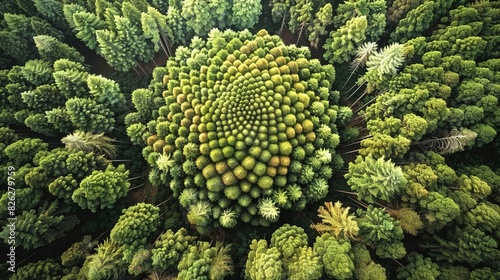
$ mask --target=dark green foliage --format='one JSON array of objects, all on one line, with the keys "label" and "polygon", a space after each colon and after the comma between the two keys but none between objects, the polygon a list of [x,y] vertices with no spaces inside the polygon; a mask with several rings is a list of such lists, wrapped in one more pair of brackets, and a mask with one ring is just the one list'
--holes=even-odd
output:
[{"label": "dark green foliage", "polygon": [[114,114],[110,109],[103,105],[97,103],[93,100],[86,98],[70,98],[66,103],[66,108],[74,126],[81,130],[86,132],[97,133],[108,132],[113,128],[115,123]]},{"label": "dark green foliage", "polygon": [[46,151],[48,147],[48,144],[37,138],[28,138],[21,140],[19,140],[7,146],[4,151],[8,159],[12,162],[15,167],[20,167],[28,163],[32,163],[32,160],[39,151]]},{"label": "dark green foliage", "polygon": [[379,257],[399,259],[406,255],[406,250],[402,241],[404,236],[402,228],[398,221],[393,218],[384,210],[370,205],[366,211],[357,210],[359,217],[358,222],[360,230],[359,236],[363,238],[365,242],[376,249],[376,253]]},{"label": "dark green foliage", "polygon": [[61,276],[64,275],[62,266],[57,262],[53,259],[47,259],[36,262],[29,263],[23,266],[19,267],[10,279],[17,280],[36,280],[41,279],[52,280],[61,279]]},{"label": "dark green foliage", "polygon": [[404,267],[398,268],[398,273],[397,275],[398,279],[410,279],[414,280],[427,279],[437,279],[441,273],[437,264],[432,262],[431,258],[425,258],[421,255],[417,253],[413,253],[408,255],[408,264]]},{"label": "dark green foliage", "polygon": [[[44,205],[37,209],[26,210],[16,217],[16,246],[20,247],[26,250],[37,248],[50,243],[55,240],[64,236],[67,231],[72,229],[79,221],[77,217],[73,215],[69,215],[65,209],[58,209],[60,204],[56,201],[51,203],[46,202]],[[0,236],[7,245],[10,229],[5,227]]]},{"label": "dark green foliage", "polygon": [[89,255],[90,255],[97,243],[96,241],[92,241],[92,236],[86,235],[83,240],[75,243],[64,252],[61,256],[62,265],[66,267],[81,266]]}]

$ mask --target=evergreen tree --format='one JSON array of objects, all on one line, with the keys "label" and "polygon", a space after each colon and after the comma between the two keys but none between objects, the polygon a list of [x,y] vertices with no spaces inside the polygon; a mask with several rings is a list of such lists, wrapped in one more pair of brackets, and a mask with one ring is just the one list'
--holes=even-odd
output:
[{"label": "evergreen tree", "polygon": [[86,98],[71,98],[66,103],[66,108],[72,122],[75,127],[85,132],[98,133],[108,132],[114,127],[115,121],[113,112],[105,106],[97,103],[93,100]]},{"label": "evergreen tree", "polygon": [[71,197],[74,202],[84,209],[89,209],[93,212],[95,212],[99,209],[112,208],[116,201],[127,194],[130,184],[127,179],[129,173],[123,164],[116,168],[112,165],[108,165],[105,171],[95,170],[81,181],[78,188],[74,191]]},{"label": "evergreen tree", "polygon": [[[71,230],[79,221],[77,217],[73,215],[69,215],[65,209],[59,209],[59,202],[55,201],[51,203],[46,202],[44,205],[37,209],[32,209],[28,211],[24,211],[16,217],[16,247],[18,246],[26,250],[34,249],[50,243],[59,238],[63,237],[67,231]],[[1,233],[0,231],[0,236],[7,245],[10,231],[8,227],[5,227]]]},{"label": "evergreen tree", "polygon": [[48,61],[53,62],[59,59],[64,58],[77,62],[83,62],[84,58],[77,50],[60,41],[53,37],[45,35],[40,35],[33,37],[33,39],[37,48],[41,58]]},{"label": "evergreen tree", "polygon": [[110,234],[110,240],[118,244],[123,247],[123,260],[130,262],[135,252],[145,246],[148,242],[148,237],[155,232],[159,224],[159,208],[153,205],[144,203],[139,203],[124,210],[118,221],[114,226]]},{"label": "evergreen tree", "polygon": [[327,34],[327,27],[333,23],[333,9],[331,4],[328,3],[319,9],[314,18],[312,24],[308,26],[309,36],[309,41],[312,47],[317,48],[319,43],[320,37]]}]

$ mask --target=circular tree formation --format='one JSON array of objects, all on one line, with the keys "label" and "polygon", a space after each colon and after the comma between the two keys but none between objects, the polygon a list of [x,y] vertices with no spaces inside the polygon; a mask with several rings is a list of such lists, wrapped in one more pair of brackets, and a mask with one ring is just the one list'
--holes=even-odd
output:
[{"label": "circular tree formation", "polygon": [[166,89],[163,93],[165,104],[158,108],[158,118],[147,123],[150,134],[143,154],[152,166],[150,178],[153,183],[170,186],[182,205],[189,208],[188,219],[202,231],[211,225],[229,227],[235,226],[238,220],[254,224],[267,225],[279,218],[280,209],[302,209],[308,202],[324,198],[328,191],[328,180],[342,164],[342,159],[333,149],[339,144],[338,127],[351,117],[350,108],[337,106],[338,92],[329,90],[336,76],[333,66],[324,66],[316,59],[310,59],[309,49],[285,45],[278,36],[272,36],[263,30],[254,35],[247,31],[236,32],[212,30],[206,42],[195,36],[189,48],[180,47],[167,63],[163,82]]}]

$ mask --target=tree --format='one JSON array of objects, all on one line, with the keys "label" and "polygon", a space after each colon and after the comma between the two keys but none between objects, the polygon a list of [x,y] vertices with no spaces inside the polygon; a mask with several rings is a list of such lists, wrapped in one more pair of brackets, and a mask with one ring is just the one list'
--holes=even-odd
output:
[{"label": "tree", "polygon": [[399,193],[405,188],[407,182],[400,167],[396,167],[390,160],[386,160],[382,157],[376,160],[375,160],[370,153],[367,157],[363,158],[359,155],[354,163],[349,163],[349,173],[345,175],[348,184],[353,190],[357,192],[358,198],[372,204],[378,199],[389,202]]},{"label": "tree", "polygon": [[179,274],[178,275],[178,279],[184,280],[193,279],[209,279],[220,280],[231,274],[233,269],[231,257],[229,253],[230,246],[224,246],[222,243],[218,242],[212,248],[208,242],[199,242],[194,245],[190,245],[186,252],[182,257],[178,265]]},{"label": "tree", "polygon": [[322,275],[323,267],[319,257],[312,248],[305,246],[300,249],[300,252],[294,255],[288,267],[288,271],[289,279],[293,280],[306,279],[312,279],[310,280],[320,279]]},{"label": "tree", "polygon": [[326,28],[333,23],[333,9],[331,4],[327,3],[322,7],[318,10],[312,23],[308,27],[309,35],[309,39],[308,37],[310,43],[314,48],[318,48],[319,41],[321,36],[328,34]]},{"label": "tree", "polygon": [[250,246],[250,250],[248,254],[248,258],[246,262],[245,271],[245,275],[247,279],[258,280],[270,279],[271,280],[279,280],[283,278],[284,272],[283,264],[280,258],[281,257],[280,253],[278,249],[274,247],[268,248],[266,240],[253,240]]},{"label": "tree", "polygon": [[98,52],[99,54],[100,50],[98,47],[97,35],[97,31],[102,30],[106,28],[106,24],[99,17],[92,13],[86,12],[75,12],[73,16],[75,35],[78,39],[82,40],[89,48]]},{"label": "tree", "polygon": [[431,23],[434,19],[435,10],[436,6],[436,2],[432,1],[424,1],[422,4],[408,12],[405,18],[401,19],[398,24],[395,30],[391,35],[391,40],[394,42],[406,42],[409,38],[413,38],[422,35],[422,31],[423,32],[428,29]]},{"label": "tree", "polygon": [[326,233],[316,238],[314,245],[314,251],[319,255],[324,267],[325,274],[336,279],[348,279],[352,276],[354,271],[353,254],[351,250],[351,245],[349,241],[342,239],[338,239],[334,236]]},{"label": "tree", "polygon": [[187,0],[182,2],[182,10],[181,15],[186,21],[187,26],[193,29],[195,34],[199,36],[204,36],[209,33],[210,30],[215,27],[224,28],[230,23],[229,15],[231,15],[230,8],[231,10],[230,2],[223,0],[214,0],[210,1],[200,0]]},{"label": "tree", "polygon": [[278,249],[282,256],[283,264],[287,267],[291,261],[291,259],[293,256],[298,254],[303,246],[307,246],[308,242],[307,236],[303,228],[296,226],[292,226],[288,224],[285,224],[273,232],[271,237],[270,246]]},{"label": "tree", "polygon": [[30,17],[20,14],[15,14],[5,13],[3,17],[7,26],[8,27],[0,31],[0,47],[4,52],[4,54],[18,64],[22,64],[32,59],[37,58],[33,36],[40,35],[48,35],[56,38],[60,40],[64,39],[62,32],[56,29],[50,24],[44,20],[35,16]]},{"label": "tree", "polygon": [[38,152],[43,151],[48,151],[48,144],[42,140],[38,138],[24,138],[26,139],[16,141],[6,147],[4,151],[7,158],[11,161],[14,166],[20,167],[28,163],[32,163],[33,159]]},{"label": "tree", "polygon": [[39,86],[49,84],[53,81],[52,73],[53,71],[52,67],[48,61],[36,59],[28,61],[23,67],[19,68],[22,76],[28,84],[31,84],[35,86]]},{"label": "tree", "polygon": [[336,30],[331,32],[323,47],[325,49],[324,58],[332,63],[335,62],[340,63],[349,61],[356,52],[357,47],[361,45],[364,40],[366,39],[365,34],[367,26],[367,21],[366,16],[360,16],[347,21],[345,25]]},{"label": "tree", "polygon": [[89,92],[94,100],[99,104],[105,105],[108,108],[113,108],[113,112],[117,113],[124,109],[126,102],[125,98],[119,87],[118,83],[114,81],[101,76],[102,75],[89,75],[87,78],[87,83],[90,90]]},{"label": "tree", "polygon": [[447,234],[445,238],[434,236],[434,238],[440,247],[440,251],[434,253],[438,259],[447,259],[448,261],[455,262],[455,261],[462,262],[475,266],[481,263],[485,263],[487,264],[494,261],[499,256],[498,243],[493,237],[480,230],[468,225],[463,228],[460,228],[456,226],[447,231]]},{"label": "tree", "polygon": [[57,88],[54,84],[47,84],[39,86],[33,90],[23,92],[21,95],[23,101],[29,109],[36,113],[43,113],[55,107],[63,105],[65,100],[64,96],[61,95]]},{"label": "tree", "polygon": [[[153,168],[149,178],[156,184],[168,184],[176,197],[194,197],[192,193],[202,193],[195,199],[183,199],[185,205],[189,205],[189,220],[201,230],[209,230],[212,225],[219,226],[220,222],[231,227],[235,226],[233,219],[266,225],[278,221],[280,209],[303,209],[308,201],[317,201],[328,193],[328,181],[332,176],[334,168],[340,168],[343,162],[334,149],[340,142],[336,124],[347,121],[352,115],[350,109],[330,103],[328,86],[333,82],[335,73],[332,66],[323,66],[316,60],[308,62],[306,49],[283,46],[278,37],[270,36],[263,30],[254,35],[247,31],[240,32],[212,30],[206,42],[196,37],[189,48],[178,48],[175,56],[168,61],[165,72],[163,98],[158,98],[160,91],[156,79],[148,90],[136,91],[132,96],[138,110],[127,116],[128,134],[139,143],[145,140],[148,146],[144,151],[143,156]],[[219,78],[233,85],[220,96],[208,94]],[[258,85],[254,96],[244,97],[246,89],[251,90]],[[291,79],[293,74],[303,78],[305,83]],[[231,113],[232,106],[238,106],[240,113]],[[245,74],[241,80],[230,78]],[[236,56],[248,62],[240,64]],[[272,102],[266,100],[272,90]],[[280,118],[273,111],[279,108]],[[150,107],[159,109],[151,114]],[[236,105],[239,99],[246,105]],[[202,103],[191,103],[195,98]],[[199,91],[204,97],[195,97]],[[273,201],[274,193],[279,200]]]},{"label": "tree", "polygon": [[247,28],[251,28],[257,23],[262,10],[262,6],[261,1],[256,0],[250,1],[237,0],[232,2],[232,6],[231,25],[235,27],[236,29],[241,30]]},{"label": "tree", "polygon": [[79,273],[79,277],[89,279],[119,279],[125,273],[126,265],[125,261],[122,259],[124,247],[120,246],[117,242],[106,239],[103,243],[99,244],[96,250],[96,253],[87,257]]},{"label": "tree", "polygon": [[[63,237],[67,231],[71,230],[79,221],[77,217],[73,215],[68,215],[67,209],[59,209],[59,201],[55,201],[51,203],[46,202],[40,208],[23,211],[20,215],[17,216],[16,225],[16,246],[20,247],[26,250],[35,249],[50,243],[59,238]],[[0,231],[0,236],[4,241],[7,245],[10,234],[10,231],[8,227],[5,227],[1,233]]]},{"label": "tree", "polygon": [[290,19],[289,24],[290,30],[294,33],[299,31],[298,40],[299,40],[304,29],[308,30],[307,29],[308,25],[309,25],[313,18],[313,1],[309,0],[296,0],[294,5],[290,8]]},{"label": "tree", "polygon": [[441,274],[438,264],[434,263],[430,258],[424,258],[421,254],[415,253],[411,253],[408,257],[408,264],[405,266],[397,269],[398,272],[397,277],[399,279],[412,279],[416,280],[423,279],[436,279]]},{"label": "tree", "polygon": [[108,165],[105,171],[96,170],[92,172],[92,174],[84,178],[80,183],[78,188],[73,193],[71,197],[74,202],[84,209],[89,209],[93,212],[96,212],[98,208],[102,209],[107,208],[112,208],[115,202],[127,194],[130,184],[127,180],[129,172],[124,165],[121,165],[116,168],[112,165]]},{"label": "tree", "polygon": [[429,192],[429,194],[419,202],[420,206],[425,210],[426,224],[425,228],[428,232],[432,233],[438,231],[444,227],[460,215],[460,209],[456,203],[450,198],[444,196],[437,192]]},{"label": "tree", "polygon": [[45,60],[53,62],[59,59],[64,58],[77,62],[83,62],[84,58],[76,49],[64,43],[53,37],[45,35],[40,35],[32,37],[40,55]]},{"label": "tree", "polygon": [[376,51],[371,54],[366,62],[367,71],[364,75],[360,80],[364,82],[368,83],[368,92],[372,91],[383,83],[387,76],[391,76],[396,74],[399,67],[403,64],[405,60],[404,45],[399,44],[395,43],[397,44],[392,44],[385,47],[380,51]]},{"label": "tree", "polygon": [[196,240],[196,237],[190,236],[185,228],[181,228],[175,232],[169,229],[164,233],[159,238],[155,243],[155,245],[152,251],[152,265],[155,270],[162,271],[171,271],[176,269],[178,263],[182,256],[187,250],[190,245]]},{"label": "tree", "polygon": [[370,252],[364,244],[360,243],[357,243],[352,246],[352,252],[354,256],[354,262],[355,268],[354,273],[357,278],[361,280],[366,280],[387,279],[386,269],[379,264],[377,264],[371,259]]},{"label": "tree", "polygon": [[386,23],[386,18],[385,14],[387,9],[386,5],[386,1],[360,0],[362,1],[345,1],[337,7],[336,15],[334,18],[334,25],[337,29],[346,24],[347,21],[355,17],[366,16],[367,22],[366,36],[369,41],[377,41],[384,31]]},{"label": "tree", "polygon": [[64,17],[63,9],[63,5],[61,2],[54,0],[33,0],[35,6],[38,12],[50,21],[59,29],[63,30],[67,29],[67,24]]},{"label": "tree", "polygon": [[56,279],[61,279],[60,277],[64,274],[63,269],[59,263],[55,260],[51,258],[46,259],[36,262],[32,262],[20,267],[16,271],[11,278],[15,280],[24,280],[47,279],[53,280]]},{"label": "tree", "polygon": [[95,240],[93,241],[91,235],[84,236],[82,241],[77,242],[71,245],[61,256],[62,265],[66,267],[81,266],[85,261],[88,256],[90,256],[92,251],[97,244]]},{"label": "tree", "polygon": [[130,262],[135,252],[140,249],[145,247],[148,242],[148,237],[158,228],[159,222],[159,208],[153,205],[144,203],[140,203],[123,210],[123,213],[111,231],[110,236],[110,241],[114,242],[118,245],[123,247],[123,261]]},{"label": "tree", "polygon": [[106,155],[111,158],[115,157],[117,152],[115,145],[113,144],[114,140],[104,135],[103,133],[99,134],[86,133],[79,131],[75,131],[75,132],[64,137],[61,141],[67,149],[74,149],[86,152],[98,152]]},{"label": "tree", "polygon": [[349,215],[349,211],[350,207],[343,208],[342,203],[338,201],[334,205],[330,202],[325,202],[326,209],[322,206],[319,207],[318,212],[318,217],[322,219],[322,223],[316,224],[311,225],[311,227],[317,230],[320,234],[327,233],[332,234],[335,238],[340,239],[346,239],[355,240],[359,230],[359,228],[354,215]]},{"label": "tree", "polygon": [[379,257],[386,258],[400,259],[406,255],[406,250],[402,241],[404,236],[402,228],[398,221],[391,217],[386,210],[369,205],[366,211],[358,209],[357,213],[359,217],[358,222],[360,230],[359,235],[366,243],[376,249],[376,253]]},{"label": "tree", "polygon": [[93,100],[86,98],[71,98],[66,101],[66,109],[74,126],[82,131],[94,133],[99,133],[111,131],[115,124],[114,113],[103,104],[99,104]]}]

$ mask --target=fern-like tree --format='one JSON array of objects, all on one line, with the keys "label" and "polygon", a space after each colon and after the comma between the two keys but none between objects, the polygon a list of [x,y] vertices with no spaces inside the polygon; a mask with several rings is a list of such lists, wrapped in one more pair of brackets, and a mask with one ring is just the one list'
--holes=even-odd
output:
[{"label": "fern-like tree", "polygon": [[390,202],[393,198],[405,188],[407,181],[401,168],[396,166],[390,160],[386,160],[382,157],[374,159],[371,154],[366,157],[358,156],[354,163],[349,163],[349,172],[345,176],[348,184],[353,190],[357,192],[358,198],[369,203],[373,203],[379,200]]},{"label": "fern-like tree", "polygon": [[76,131],[73,133],[68,135],[61,140],[65,147],[69,149],[75,149],[83,151],[88,153],[92,152],[101,153],[106,155],[111,158],[115,157],[117,152],[116,148],[114,144],[114,140],[107,136],[102,133],[98,134],[87,133],[80,131]]},{"label": "fern-like tree", "polygon": [[356,240],[359,229],[358,224],[356,220],[354,215],[350,215],[349,212],[350,207],[343,207],[341,202],[337,201],[334,205],[332,202],[325,202],[325,207],[320,206],[318,210],[318,217],[322,219],[321,223],[311,225],[311,228],[316,229],[320,233],[328,233],[338,239],[345,239]]},{"label": "fern-like tree", "polygon": [[56,38],[46,35],[39,35],[33,37],[38,52],[43,59],[49,61],[53,62],[59,59],[64,58],[71,60],[71,61],[83,63],[84,57],[74,48],[70,46],[65,43],[60,41]]},{"label": "fern-like tree", "polygon": [[405,61],[405,50],[404,45],[395,43],[384,47],[383,50],[371,52],[366,62],[367,72],[360,79],[359,83],[367,83],[367,93],[371,92],[388,80],[386,78],[396,74],[398,69]]},{"label": "fern-like tree", "polygon": [[435,138],[425,139],[415,143],[417,145],[425,151],[433,151],[445,155],[465,150],[468,147],[472,146],[477,136],[477,133],[471,130],[467,129],[462,129],[461,131],[454,129],[444,135],[445,136]]},{"label": "fern-like tree", "polygon": [[123,247],[116,242],[108,239],[103,242],[104,243],[99,244],[96,250],[96,253],[87,257],[78,275],[79,275],[80,279],[109,279],[118,280],[125,274],[126,268],[126,263],[123,259]]}]

